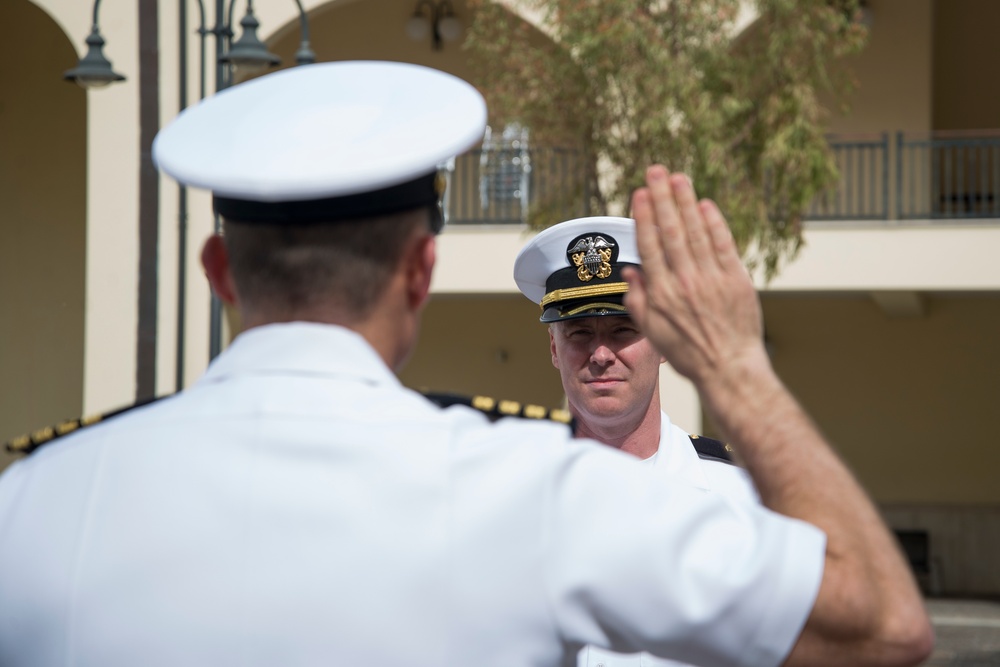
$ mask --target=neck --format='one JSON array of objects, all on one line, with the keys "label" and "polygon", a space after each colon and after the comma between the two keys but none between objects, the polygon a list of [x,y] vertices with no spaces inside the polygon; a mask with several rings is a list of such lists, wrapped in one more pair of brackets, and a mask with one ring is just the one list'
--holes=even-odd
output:
[{"label": "neck", "polygon": [[364,318],[350,317],[336,309],[328,308],[313,308],[281,313],[275,312],[246,311],[242,313],[242,331],[268,324],[292,322],[310,322],[340,326],[356,332],[367,341],[390,369],[398,372],[405,363],[415,343],[419,322],[419,312],[400,308],[396,301],[402,300],[386,294]]},{"label": "neck", "polygon": [[654,394],[645,411],[633,420],[602,423],[579,414],[570,407],[577,420],[576,437],[587,437],[642,459],[652,457],[658,450],[661,432],[661,413],[659,407],[658,395]]}]

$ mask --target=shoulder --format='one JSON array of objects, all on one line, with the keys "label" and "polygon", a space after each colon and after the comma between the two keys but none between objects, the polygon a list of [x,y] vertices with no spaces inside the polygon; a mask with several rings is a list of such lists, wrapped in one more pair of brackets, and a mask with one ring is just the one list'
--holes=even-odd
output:
[{"label": "shoulder", "polygon": [[141,400],[131,405],[103,413],[99,413],[60,422],[56,424],[40,428],[7,441],[4,445],[5,451],[17,455],[27,455],[31,454],[40,448],[68,435],[75,434],[98,424],[106,423],[110,420],[142,407],[149,405],[164,397],[155,397],[150,399]]},{"label": "shoulder", "polygon": [[439,408],[446,408],[457,405],[470,408],[482,414],[491,421],[496,421],[502,418],[511,417],[529,420],[538,420],[551,422],[568,426],[572,432],[575,426],[573,418],[569,411],[562,409],[552,409],[539,405],[521,402],[508,399],[499,399],[481,395],[467,396],[455,394],[435,392],[421,392],[424,397]]},{"label": "shoulder", "polygon": [[712,489],[739,503],[760,504],[760,497],[750,476],[735,458],[733,448],[724,442],[702,436],[691,435],[690,440],[700,460],[704,463],[703,470]]},{"label": "shoulder", "polygon": [[691,443],[700,458],[704,460],[726,463],[732,465],[737,465],[733,455],[733,450],[731,446],[721,441],[703,436],[695,435],[689,435]]},{"label": "shoulder", "polygon": [[[533,422],[556,424],[567,427],[572,434],[574,423],[571,415],[567,410],[547,408],[543,406],[506,399],[498,399],[481,395],[469,396],[445,393],[419,392],[430,403],[440,409],[463,405],[492,422],[508,417]],[[7,451],[16,455],[28,455],[62,438],[110,421],[170,396],[165,396],[139,401],[134,404],[110,411],[67,420],[40,428],[7,441],[4,446]]]}]

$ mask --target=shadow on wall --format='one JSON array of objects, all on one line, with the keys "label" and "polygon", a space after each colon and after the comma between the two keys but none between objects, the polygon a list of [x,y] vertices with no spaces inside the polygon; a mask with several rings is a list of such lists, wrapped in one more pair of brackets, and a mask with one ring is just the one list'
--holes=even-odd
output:
[{"label": "shadow on wall", "polygon": [[[79,57],[68,38],[46,13],[27,0],[4,0],[0,5],[0,25],[17,27],[0,44],[0,79],[4,92],[0,105],[0,195],[4,210],[0,219],[0,379],[0,443],[22,433],[81,414],[83,394],[86,172],[86,97],[83,90],[62,80],[63,71],[73,67]],[[11,459],[0,453],[0,466],[5,466]]]}]

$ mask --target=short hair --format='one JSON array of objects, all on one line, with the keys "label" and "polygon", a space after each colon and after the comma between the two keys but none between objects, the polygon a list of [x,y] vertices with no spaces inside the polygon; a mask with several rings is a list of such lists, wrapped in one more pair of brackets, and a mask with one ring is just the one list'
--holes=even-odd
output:
[{"label": "short hair", "polygon": [[244,223],[226,219],[224,223],[224,239],[229,257],[230,270],[240,298],[247,306],[281,312],[292,312],[321,305],[335,308],[348,317],[361,318],[367,315],[385,289],[409,239],[420,226],[431,228],[426,208],[399,213],[363,219],[311,224],[276,224]]}]

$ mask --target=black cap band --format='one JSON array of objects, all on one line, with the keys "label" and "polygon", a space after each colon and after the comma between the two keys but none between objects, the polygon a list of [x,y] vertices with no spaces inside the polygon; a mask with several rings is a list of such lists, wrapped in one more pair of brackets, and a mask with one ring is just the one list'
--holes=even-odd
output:
[{"label": "black cap band", "polygon": [[437,172],[432,172],[416,179],[378,190],[349,195],[318,199],[269,202],[230,198],[217,195],[213,195],[213,208],[220,216],[236,222],[273,224],[277,223],[300,224],[331,222],[384,215],[425,207],[432,207],[432,221],[435,231],[439,231],[442,220],[440,202],[443,186]]}]

